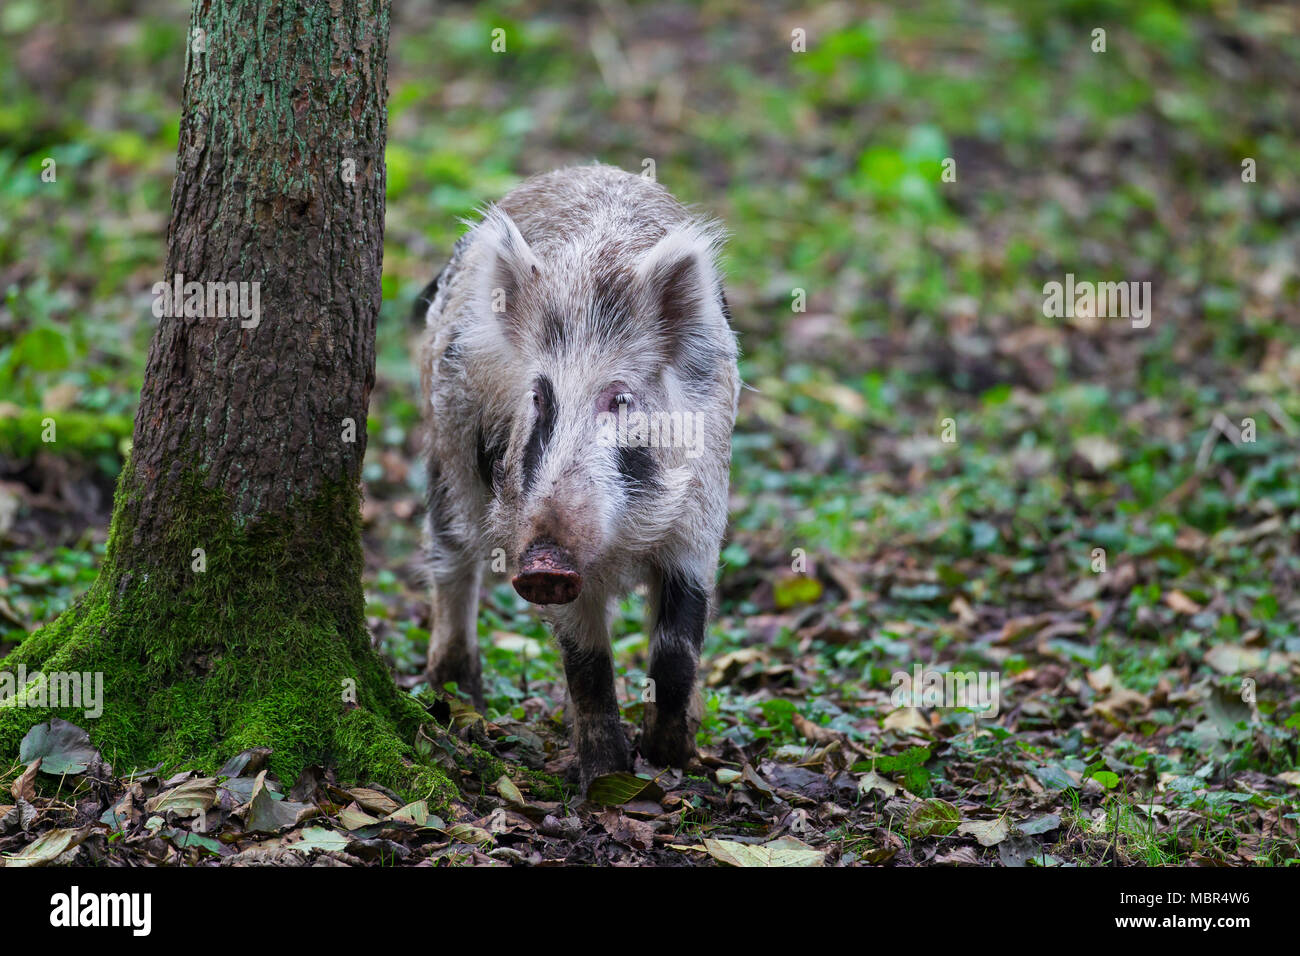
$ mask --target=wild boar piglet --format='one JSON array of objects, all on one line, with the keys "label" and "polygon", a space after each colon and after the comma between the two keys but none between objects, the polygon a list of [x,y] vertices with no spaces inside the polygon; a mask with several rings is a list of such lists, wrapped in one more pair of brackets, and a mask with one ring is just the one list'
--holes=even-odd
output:
[{"label": "wild boar piglet", "polygon": [[631,758],[620,715],[609,635],[617,600],[635,587],[645,585],[650,657],[640,752],[651,764],[683,766],[692,758],[698,717],[696,673],[726,521],[731,441],[739,389],[737,348],[716,261],[722,237],[720,226],[693,215],[655,182],[606,165],[566,168],[530,179],[483,212],[421,299],[427,327],[420,354],[428,475],[426,550],[434,613],[427,671],[435,687],[452,680],[482,703],[482,683],[476,626],[478,593],[485,565],[509,572],[514,588],[549,620],[563,658],[582,786],[600,774],[630,768]]}]

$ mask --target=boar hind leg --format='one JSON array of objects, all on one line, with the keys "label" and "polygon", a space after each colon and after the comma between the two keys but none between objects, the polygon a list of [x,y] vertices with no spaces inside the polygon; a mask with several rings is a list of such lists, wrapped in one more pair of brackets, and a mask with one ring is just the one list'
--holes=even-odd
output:
[{"label": "boar hind leg", "polygon": [[586,602],[580,600],[557,615],[555,627],[557,640],[562,652],[572,718],[572,730],[579,761],[582,787],[585,792],[591,781],[599,775],[630,769],[631,762],[627,740],[622,730],[615,684],[612,654],[608,636],[608,614],[604,608],[582,607]]},{"label": "boar hind leg", "polygon": [[432,588],[432,624],[428,655],[427,679],[433,687],[440,689],[448,682],[455,682],[459,690],[468,694],[480,709],[484,706],[480,658],[477,637],[477,619],[478,597],[481,569],[476,565],[472,565],[461,574],[447,578],[435,578]]},{"label": "boar hind leg", "polygon": [[654,618],[650,650],[648,697],[645,707],[640,751],[647,761],[657,766],[685,767],[695,753],[694,737],[699,721],[698,704],[695,689],[696,671],[708,616],[709,594],[698,577],[681,568],[670,568],[659,573],[650,588],[649,603]]}]

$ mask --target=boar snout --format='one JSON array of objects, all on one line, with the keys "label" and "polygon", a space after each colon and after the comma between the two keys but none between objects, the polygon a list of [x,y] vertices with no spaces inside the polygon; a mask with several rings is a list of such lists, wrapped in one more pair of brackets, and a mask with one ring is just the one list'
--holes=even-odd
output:
[{"label": "boar snout", "polygon": [[541,605],[570,603],[578,597],[582,586],[582,577],[574,568],[574,561],[566,550],[551,542],[539,542],[531,545],[526,549],[521,559],[519,573],[511,579],[515,590],[529,602]]}]

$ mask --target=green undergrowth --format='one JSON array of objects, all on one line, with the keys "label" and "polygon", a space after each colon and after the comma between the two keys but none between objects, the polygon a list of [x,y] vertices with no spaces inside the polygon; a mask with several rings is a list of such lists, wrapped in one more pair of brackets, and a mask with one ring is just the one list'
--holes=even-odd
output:
[{"label": "green undergrowth", "polygon": [[239,522],[232,517],[221,493],[204,487],[197,475],[186,481],[162,540],[137,548],[132,540],[139,507],[139,486],[129,463],[119,484],[105,562],[96,583],[70,610],[26,639],[0,665],[9,671],[103,673],[103,715],[89,720],[85,708],[10,707],[0,710],[0,759],[12,761],[28,728],[55,715],[84,727],[118,773],[156,766],[213,773],[232,755],[255,746],[271,747],[270,769],[289,782],[311,763],[331,763],[345,780],[378,782],[414,799],[444,806],[454,790],[442,771],[418,761],[411,743],[427,712],[398,688],[370,643],[363,613],[358,497],[355,486],[327,487],[280,518]]},{"label": "green undergrowth", "polygon": [[16,459],[26,459],[43,450],[65,455],[74,455],[99,463],[105,472],[115,474],[120,463],[119,454],[123,445],[132,435],[132,418],[126,415],[105,415],[72,410],[50,411],[12,406],[0,409],[0,456]]}]

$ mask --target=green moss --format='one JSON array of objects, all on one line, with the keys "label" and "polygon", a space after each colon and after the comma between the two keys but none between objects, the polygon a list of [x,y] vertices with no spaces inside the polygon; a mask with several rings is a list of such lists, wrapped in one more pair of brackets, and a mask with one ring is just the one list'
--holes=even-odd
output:
[{"label": "green moss", "polygon": [[493,783],[503,775],[509,775],[510,767],[506,762],[485,750],[479,744],[469,743],[467,758],[461,766],[475,777],[485,789],[490,789]]},{"label": "green moss", "polygon": [[524,790],[537,799],[555,802],[563,802],[571,796],[571,792],[558,777],[541,771],[532,770],[526,767],[512,765],[483,749],[480,745],[470,743],[469,748],[469,759],[467,769],[488,788],[503,775],[509,777]]},{"label": "green moss", "polygon": [[455,788],[439,769],[416,762],[412,750],[374,714],[361,709],[353,709],[344,714],[336,734],[334,752],[339,772],[346,778],[383,783],[413,800],[424,799],[435,812],[445,813],[456,794]]},{"label": "green moss", "polygon": [[[328,487],[275,520],[237,521],[221,495],[191,476],[161,539],[140,547],[133,539],[139,501],[130,463],[120,478],[105,563],[92,589],[68,613],[29,637],[1,665],[6,669],[103,673],[103,716],[90,721],[80,709],[0,708],[0,761],[15,758],[21,738],[32,725],[56,715],[86,728],[95,744],[119,772],[156,765],[214,773],[228,757],[251,746],[271,746],[270,768],[284,780],[294,780],[306,764],[331,761],[348,780],[378,782],[412,798],[444,807],[454,790],[441,770],[419,763],[411,743],[426,712],[396,685],[370,643],[363,612],[358,494],[355,487]],[[195,549],[203,549],[201,571]]]},{"label": "green moss", "polygon": [[528,781],[528,788],[530,793],[539,800],[563,803],[573,795],[572,789],[566,786],[562,780],[554,775],[525,768],[518,768],[517,773]]}]

